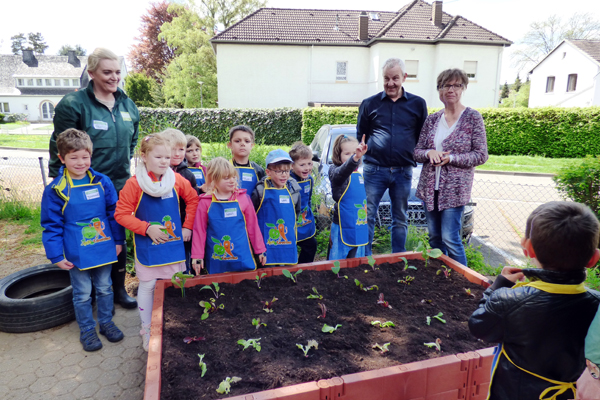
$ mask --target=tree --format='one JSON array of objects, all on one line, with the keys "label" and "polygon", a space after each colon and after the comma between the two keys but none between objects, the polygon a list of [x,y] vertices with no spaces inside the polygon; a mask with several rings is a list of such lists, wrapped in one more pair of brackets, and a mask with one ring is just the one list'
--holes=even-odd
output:
[{"label": "tree", "polygon": [[505,80],[505,83],[502,88],[500,96],[500,99],[503,99],[508,97],[509,93],[509,88],[507,83]]},{"label": "tree", "polygon": [[514,90],[518,93],[522,85],[522,83],[520,79],[519,73],[518,73],[514,83],[513,86]]},{"label": "tree", "polygon": [[600,39],[600,23],[591,13],[575,13],[568,20],[563,22],[563,20],[560,16],[554,15],[543,21],[538,21],[531,23],[530,28],[521,41],[521,48],[515,51],[512,56],[516,64],[522,68],[528,64],[530,65],[538,62],[546,55],[565,39],[586,39],[591,40]]},{"label": "tree", "polygon": [[62,45],[57,54],[58,55],[62,56],[66,56],[68,55],[68,51],[75,51],[76,56],[86,56],[87,52],[85,49],[83,49],[81,45],[77,44],[74,46],[68,45]]},{"label": "tree", "polygon": [[152,94],[153,90],[153,86],[157,85],[153,79],[142,73],[130,73],[125,79],[125,91],[127,94],[137,106],[144,107],[153,107],[153,99]]},{"label": "tree", "polygon": [[31,32],[27,33],[27,39],[24,34],[20,33],[11,37],[12,42],[11,49],[14,54],[22,54],[22,50],[32,50],[38,54],[44,54],[45,50],[49,47],[46,43],[41,33],[39,32],[35,33]]},{"label": "tree", "polygon": [[266,5],[266,1],[258,0],[200,0],[198,6],[198,13],[213,22],[213,27],[218,24],[223,25],[224,28],[227,28],[256,10]]},{"label": "tree", "polygon": [[26,50],[27,48],[26,46],[27,40],[24,34],[20,33],[11,37],[12,44],[11,45],[11,50],[14,55],[22,54],[22,50]]},{"label": "tree", "polygon": [[161,32],[161,26],[166,23],[170,23],[176,15],[176,8],[169,12],[169,4],[164,0],[158,3],[152,3],[146,15],[142,16],[142,23],[140,29],[140,36],[135,38],[138,43],[133,45],[128,57],[134,72],[143,72],[160,83],[165,68],[175,56],[175,49],[167,44],[166,40],[158,37]]}]

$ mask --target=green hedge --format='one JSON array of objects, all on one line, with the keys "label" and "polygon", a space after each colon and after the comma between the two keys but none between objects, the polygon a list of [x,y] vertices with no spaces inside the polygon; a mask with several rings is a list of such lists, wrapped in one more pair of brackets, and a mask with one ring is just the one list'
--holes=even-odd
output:
[{"label": "green hedge", "polygon": [[274,145],[290,145],[301,139],[302,113],[301,109],[170,109],[140,108],[140,131],[143,135],[161,130],[167,127],[174,127],[187,134],[197,136],[201,142],[227,142],[229,129],[234,126],[242,124],[250,126],[256,132],[256,143]]},{"label": "green hedge", "polygon": [[354,107],[324,107],[322,108],[306,108],[303,110],[302,127],[302,140],[305,144],[309,145],[312,141],[315,135],[321,126],[325,124],[350,124],[357,125],[358,108]]}]

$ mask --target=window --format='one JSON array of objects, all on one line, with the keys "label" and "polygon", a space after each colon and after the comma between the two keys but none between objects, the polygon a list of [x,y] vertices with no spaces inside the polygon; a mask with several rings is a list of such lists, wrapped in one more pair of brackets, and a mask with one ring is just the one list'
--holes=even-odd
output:
[{"label": "window", "polygon": [[0,112],[9,113],[10,111],[9,103],[0,103]]},{"label": "window", "polygon": [[23,108],[25,111],[28,111],[28,106],[29,105],[25,104],[24,103]]},{"label": "window", "polygon": [[79,80],[77,79],[72,79],[72,86],[77,87],[79,87]]},{"label": "window", "polygon": [[477,61],[464,61],[464,66],[463,68],[468,78],[472,79],[476,79],[477,67]]},{"label": "window", "polygon": [[407,74],[407,78],[411,78],[415,79],[418,78],[418,71],[419,61],[417,60],[406,60],[405,63],[405,69],[406,69],[405,73]]},{"label": "window", "polygon": [[568,74],[568,79],[567,92],[571,92],[576,91],[577,79],[577,74],[570,74],[569,76]]},{"label": "window", "polygon": [[554,76],[551,76],[547,77],[546,89],[546,93],[553,93],[554,91],[555,78]]},{"label": "window", "polygon": [[36,79],[36,85],[39,86],[43,86],[43,80],[41,79]]},{"label": "window", "polygon": [[336,81],[347,81],[347,66],[348,62],[346,61],[342,61],[344,62],[337,62],[336,65]]},{"label": "window", "polygon": [[68,79],[63,79],[63,86],[70,86],[70,80]]},{"label": "window", "polygon": [[47,120],[52,119],[54,115],[54,106],[50,101],[46,101],[42,103],[41,107],[42,115],[42,119]]},{"label": "window", "polygon": [[55,86],[61,86],[61,81],[60,79],[56,79],[54,80]]},{"label": "window", "polygon": [[380,21],[380,18],[378,13],[376,12],[369,12],[369,16],[372,21]]},{"label": "window", "polygon": [[17,79],[17,85],[20,86],[24,86],[24,80],[22,79]]},{"label": "window", "polygon": [[45,85],[48,86],[52,86],[52,80],[50,79],[45,79]]},{"label": "window", "polygon": [[34,80],[32,79],[28,79],[27,81],[27,85],[30,86],[34,86]]}]

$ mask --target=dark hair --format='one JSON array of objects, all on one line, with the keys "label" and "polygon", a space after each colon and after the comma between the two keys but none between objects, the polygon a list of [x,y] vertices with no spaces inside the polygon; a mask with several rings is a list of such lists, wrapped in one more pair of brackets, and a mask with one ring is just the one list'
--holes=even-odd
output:
[{"label": "dark hair", "polygon": [[73,128],[69,128],[58,135],[56,142],[58,150],[58,154],[63,158],[72,151],[87,150],[91,155],[93,151],[93,144],[88,134],[84,131]]},{"label": "dark hair", "polygon": [[292,146],[289,152],[291,159],[295,162],[300,159],[308,158],[312,160],[313,155],[310,147],[306,145],[301,141],[296,141]]},{"label": "dark hair", "polygon": [[354,137],[349,136],[344,134],[345,135],[340,135],[335,139],[333,147],[332,156],[332,161],[334,165],[339,166],[343,164],[341,157],[341,147],[343,143],[350,142],[354,142],[358,143],[358,140]]},{"label": "dark hair", "polygon": [[236,131],[241,131],[246,132],[251,134],[253,144],[255,141],[255,134],[253,130],[249,127],[245,125],[239,125],[232,127],[229,131],[229,141],[231,142],[233,136]]},{"label": "dark hair", "polygon": [[584,269],[598,246],[600,226],[597,218],[588,206],[573,202],[556,201],[543,204],[535,209],[527,219],[525,237],[530,240],[538,260],[544,269],[559,271],[563,271]]},{"label": "dark hair", "polygon": [[467,74],[463,70],[454,68],[456,69],[448,69],[443,71],[438,75],[437,80],[437,89],[439,90],[447,83],[454,80],[456,81],[460,81],[466,90],[468,85],[469,81]]}]

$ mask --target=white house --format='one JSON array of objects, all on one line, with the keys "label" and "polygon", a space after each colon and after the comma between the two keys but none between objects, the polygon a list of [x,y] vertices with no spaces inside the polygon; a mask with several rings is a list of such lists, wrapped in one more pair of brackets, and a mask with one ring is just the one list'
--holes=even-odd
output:
[{"label": "white house", "polygon": [[405,61],[408,78],[404,85],[407,91],[420,95],[433,107],[441,107],[436,86],[437,75],[448,67],[465,69],[470,78],[468,89],[463,96],[463,103],[473,107],[495,107],[499,96],[499,78],[503,49],[512,42],[460,16],[453,16],[443,12],[441,0],[430,4],[422,0],[413,0],[396,12],[284,9],[262,8],[217,35],[211,40],[217,59],[219,108],[252,108],[303,107],[315,105],[358,105],[364,98],[383,90],[381,67],[387,58],[398,57]]},{"label": "white house", "polygon": [[586,107],[600,105],[600,40],[565,40],[556,47],[530,71],[530,78],[531,84],[530,88],[529,107],[557,106],[564,107]]},{"label": "white house", "polygon": [[[28,122],[38,122],[51,121],[54,114],[54,108],[64,95],[87,86],[89,79],[87,72],[87,57],[76,56],[74,51],[70,51],[68,56],[36,55],[30,50],[24,50],[22,55],[0,55],[0,113],[8,114],[17,113],[23,113],[28,115]],[[123,80],[127,74],[124,59],[120,56],[122,73],[122,79],[119,85],[123,88]]]}]

